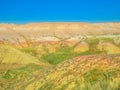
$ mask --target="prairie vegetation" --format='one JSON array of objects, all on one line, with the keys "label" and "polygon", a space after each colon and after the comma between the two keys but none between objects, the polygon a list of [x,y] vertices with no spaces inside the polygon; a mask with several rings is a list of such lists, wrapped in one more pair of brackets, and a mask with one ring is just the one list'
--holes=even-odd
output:
[{"label": "prairie vegetation", "polygon": [[3,39],[1,43],[0,44],[0,90],[96,90],[120,90],[120,36],[118,35],[111,37],[106,35],[102,36],[97,36],[93,35],[89,36],[83,36],[78,38],[76,42],[68,40],[74,36],[71,36],[66,38],[62,38],[55,36],[58,40],[59,41],[44,41],[40,42],[24,37],[26,36],[20,35],[24,39],[24,43],[19,41],[19,39],[16,39],[17,44],[12,44]]}]

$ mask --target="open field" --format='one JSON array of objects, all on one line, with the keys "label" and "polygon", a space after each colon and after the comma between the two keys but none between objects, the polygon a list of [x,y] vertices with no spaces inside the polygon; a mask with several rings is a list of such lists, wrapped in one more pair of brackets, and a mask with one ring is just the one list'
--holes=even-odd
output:
[{"label": "open field", "polygon": [[[119,23],[102,23],[96,24],[74,23],[75,24],[69,23],[56,23],[52,24],[48,23],[41,24],[37,24],[15,25],[8,25],[4,24],[0,25],[0,90],[120,90],[120,27]],[[67,27],[69,24],[69,33]],[[61,28],[59,30],[55,28]]]}]

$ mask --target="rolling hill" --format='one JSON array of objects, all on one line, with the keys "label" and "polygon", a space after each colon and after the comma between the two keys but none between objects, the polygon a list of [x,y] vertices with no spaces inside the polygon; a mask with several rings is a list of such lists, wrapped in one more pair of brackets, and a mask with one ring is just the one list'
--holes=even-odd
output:
[{"label": "rolling hill", "polygon": [[[75,58],[67,60],[57,65],[54,69],[50,70],[50,71],[47,75],[42,78],[36,79],[38,80],[34,82],[27,86],[26,90],[54,90],[52,89],[57,90],[94,90],[99,88],[99,90],[119,90],[120,80],[119,76],[120,72],[119,66],[120,66],[119,60],[120,62],[120,57],[119,55],[113,56],[107,55],[109,56],[101,55],[90,55],[86,56],[79,56]],[[90,89],[87,89],[88,88]]]}]

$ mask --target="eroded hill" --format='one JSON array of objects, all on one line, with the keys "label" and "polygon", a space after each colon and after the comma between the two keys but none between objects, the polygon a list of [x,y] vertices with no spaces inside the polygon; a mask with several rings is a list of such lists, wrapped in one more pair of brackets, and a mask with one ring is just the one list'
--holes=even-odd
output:
[{"label": "eroded hill", "polygon": [[0,40],[3,40],[14,41],[14,42],[19,39],[20,41],[24,41],[24,37],[29,38],[35,39],[39,40],[42,37],[52,37],[56,36],[61,37],[70,37],[80,35],[95,35],[112,34],[120,34],[120,23],[64,23],[60,22],[62,23],[33,23],[21,25],[13,24],[0,24]]}]

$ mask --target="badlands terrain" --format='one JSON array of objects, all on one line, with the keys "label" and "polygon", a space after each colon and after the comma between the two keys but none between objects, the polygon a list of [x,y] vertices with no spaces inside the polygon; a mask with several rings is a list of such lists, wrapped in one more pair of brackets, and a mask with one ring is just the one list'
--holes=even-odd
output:
[{"label": "badlands terrain", "polygon": [[[60,22],[62,23],[33,23],[20,25],[16,24],[0,24],[0,40],[4,40],[3,39],[14,42],[16,39],[23,40],[24,40],[23,36],[25,36],[27,38],[38,40],[43,40],[43,36],[44,37],[48,37],[50,38],[47,40],[52,39],[50,37],[54,37],[55,36],[64,38],[77,36],[82,35],[97,35],[114,34],[120,34],[120,23],[64,23]],[[54,39],[57,40],[54,38],[52,38],[54,41]]]},{"label": "badlands terrain", "polygon": [[0,24],[0,90],[120,90],[120,22],[108,23],[67,23],[63,22],[55,23],[51,23],[45,22],[47,23],[38,23],[22,24],[24,25],[18,24]]}]

